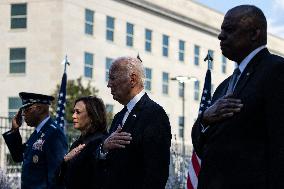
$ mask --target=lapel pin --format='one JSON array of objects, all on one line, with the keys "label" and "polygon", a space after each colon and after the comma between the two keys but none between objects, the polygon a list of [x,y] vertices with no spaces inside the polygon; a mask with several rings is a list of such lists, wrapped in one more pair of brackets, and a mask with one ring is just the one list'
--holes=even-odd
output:
[{"label": "lapel pin", "polygon": [[33,158],[33,163],[36,163],[34,164],[38,163],[39,157],[36,155],[34,155]]},{"label": "lapel pin", "polygon": [[251,74],[249,72],[245,75],[249,76]]},{"label": "lapel pin", "polygon": [[132,116],[136,118],[136,114],[132,114],[134,115]]}]

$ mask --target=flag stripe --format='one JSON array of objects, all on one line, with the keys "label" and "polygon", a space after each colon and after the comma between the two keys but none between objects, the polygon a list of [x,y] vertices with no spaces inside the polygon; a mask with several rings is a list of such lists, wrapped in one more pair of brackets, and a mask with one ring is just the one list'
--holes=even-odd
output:
[{"label": "flag stripe", "polygon": [[[201,161],[199,157],[197,155],[194,150],[193,151],[190,163],[189,164],[188,176],[187,181],[187,189],[197,189],[198,183],[198,176],[200,171]],[[206,73],[204,85],[201,100],[199,110],[199,115],[202,111],[203,112],[210,106],[211,102],[211,71],[208,69]]]},{"label": "flag stripe", "polygon": [[187,182],[187,189],[194,189],[194,188],[191,182],[190,177],[191,179],[190,175],[188,175]]},{"label": "flag stripe", "polygon": [[192,161],[191,159],[193,167],[195,172],[198,177],[200,169],[200,164],[198,160],[199,159],[196,153],[193,151],[192,157]]},{"label": "flag stripe", "polygon": [[[194,171],[190,171],[189,170],[188,175],[189,180],[188,178],[189,183],[188,181],[188,186],[191,186],[192,188],[193,189],[197,189],[198,179],[198,178],[195,172]],[[193,165],[194,164],[190,163],[189,168],[190,170],[194,170]]]}]

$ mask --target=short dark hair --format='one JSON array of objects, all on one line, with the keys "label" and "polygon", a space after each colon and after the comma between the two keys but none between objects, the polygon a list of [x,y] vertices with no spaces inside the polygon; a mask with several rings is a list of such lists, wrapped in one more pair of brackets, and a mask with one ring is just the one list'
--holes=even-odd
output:
[{"label": "short dark hair", "polygon": [[81,101],[85,104],[86,110],[91,120],[91,126],[92,127],[88,128],[86,135],[88,133],[100,132],[105,133],[107,129],[106,112],[105,106],[103,101],[102,99],[95,96],[84,96],[86,97],[81,97],[75,100],[74,106],[75,106],[77,102]]},{"label": "short dark hair", "polygon": [[255,26],[259,29],[261,30],[261,37],[259,43],[263,45],[267,44],[267,21],[265,16],[262,10],[259,8],[253,5],[240,5],[235,7],[228,11],[237,11],[243,16],[241,17],[249,20],[249,23],[247,23],[251,26]]}]

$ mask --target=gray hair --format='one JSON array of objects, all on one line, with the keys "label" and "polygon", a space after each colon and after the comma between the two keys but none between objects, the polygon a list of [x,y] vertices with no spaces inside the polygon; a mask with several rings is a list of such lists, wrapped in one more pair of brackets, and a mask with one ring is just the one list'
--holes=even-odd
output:
[{"label": "gray hair", "polygon": [[144,68],[142,63],[138,58],[130,57],[120,57],[116,59],[113,62],[112,66],[123,66],[126,70],[126,76],[129,77],[133,73],[137,74],[138,78],[139,85],[140,84],[143,88],[144,84],[145,77]]}]

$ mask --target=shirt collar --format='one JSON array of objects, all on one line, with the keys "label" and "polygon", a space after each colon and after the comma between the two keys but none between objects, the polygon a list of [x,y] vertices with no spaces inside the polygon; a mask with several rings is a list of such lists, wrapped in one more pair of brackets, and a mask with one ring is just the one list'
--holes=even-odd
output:
[{"label": "shirt collar", "polygon": [[258,52],[267,47],[265,46],[267,45],[262,45],[264,46],[261,46],[257,48],[253,51],[244,59],[242,61],[239,65],[240,66],[238,66],[241,72],[242,73],[246,67],[247,65]]},{"label": "shirt collar", "polygon": [[36,128],[37,132],[37,134],[48,120],[49,120],[50,116],[47,116]]},{"label": "shirt collar", "polygon": [[128,113],[129,111],[130,113],[136,104],[142,97],[145,93],[145,92],[143,89],[141,92],[137,94],[134,98],[132,98],[126,106],[127,106]]}]

